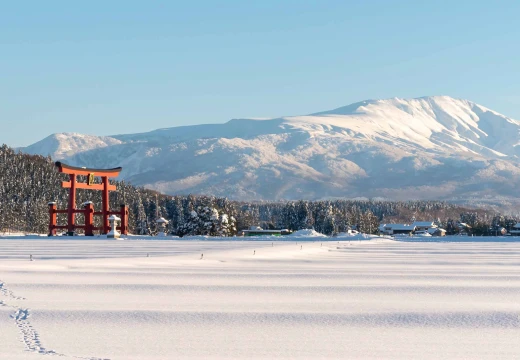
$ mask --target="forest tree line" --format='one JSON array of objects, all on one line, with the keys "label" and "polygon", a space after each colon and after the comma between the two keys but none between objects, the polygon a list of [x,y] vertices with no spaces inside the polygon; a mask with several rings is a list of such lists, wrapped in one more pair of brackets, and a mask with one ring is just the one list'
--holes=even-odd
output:
[{"label": "forest tree line", "polygon": [[[287,229],[291,230],[312,229],[328,235],[344,232],[353,227],[364,233],[377,233],[380,223],[409,223],[415,220],[434,221],[450,234],[458,232],[458,223],[463,222],[471,226],[474,235],[494,235],[499,227],[509,229],[519,221],[516,217],[497,214],[489,210],[464,208],[452,203],[440,201],[362,201],[347,200],[254,202],[231,201],[226,198],[200,195],[166,195],[121,181],[110,181],[117,186],[117,191],[110,192],[110,209],[118,209],[121,204],[129,205],[129,233],[143,235],[154,235],[159,231],[155,220],[160,216],[169,220],[168,233],[179,236],[199,235],[220,236],[235,236],[238,231],[254,226],[260,226],[266,229]],[[67,175],[59,173],[50,157],[24,154],[4,145],[0,149],[0,232],[48,233],[48,202],[57,202],[59,209],[66,209],[69,189],[61,188],[61,182],[68,180]],[[77,190],[77,208],[87,201],[93,201],[95,209],[101,209],[101,191]],[[58,219],[58,224],[65,224],[65,215],[61,214]],[[77,223],[82,223],[82,215],[77,214]],[[77,181],[86,181],[80,177]]]}]

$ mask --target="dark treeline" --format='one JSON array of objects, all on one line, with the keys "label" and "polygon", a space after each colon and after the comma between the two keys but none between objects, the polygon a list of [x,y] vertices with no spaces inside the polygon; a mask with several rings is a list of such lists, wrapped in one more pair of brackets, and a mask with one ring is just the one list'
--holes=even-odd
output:
[{"label": "dark treeline", "polygon": [[[354,226],[361,232],[376,234],[380,223],[408,223],[414,220],[432,220],[452,234],[458,231],[457,223],[462,222],[470,225],[475,235],[493,235],[499,227],[510,229],[519,219],[499,215],[487,210],[470,210],[447,202],[425,201],[394,202],[388,201],[353,201],[349,200],[270,202],[255,203],[231,201],[227,199],[208,196],[168,196],[120,181],[113,181],[119,190],[110,193],[111,208],[116,209],[122,204],[128,204],[130,211],[129,227],[131,233],[144,235],[157,233],[156,218],[163,217],[170,221],[168,228],[169,233],[181,236],[192,235],[233,236],[240,230],[256,224],[266,229],[285,228],[292,230],[311,229],[330,235],[345,231]],[[46,233],[48,228],[48,202],[56,201],[60,210],[66,208],[69,190],[61,188],[61,182],[67,180],[67,175],[58,173],[52,160],[47,157],[19,153],[5,145],[0,148],[0,232]],[[87,201],[93,201],[96,209],[101,208],[101,191],[77,190],[77,208]],[[58,218],[60,224],[65,224],[65,214]],[[78,214],[77,223],[83,223],[82,216]]]}]

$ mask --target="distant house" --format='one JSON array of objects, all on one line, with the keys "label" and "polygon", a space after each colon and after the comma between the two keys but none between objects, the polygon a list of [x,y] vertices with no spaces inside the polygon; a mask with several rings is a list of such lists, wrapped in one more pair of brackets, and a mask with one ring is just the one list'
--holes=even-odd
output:
[{"label": "distant house", "polygon": [[433,236],[446,236],[446,230],[441,228],[436,227],[434,228],[430,228],[428,229],[428,233]]},{"label": "distant house", "polygon": [[416,228],[414,225],[404,224],[382,224],[379,228],[380,233],[384,234],[385,235],[391,235],[404,234],[409,235],[413,234]]},{"label": "distant house", "polygon": [[520,236],[520,223],[517,223],[517,224],[513,226],[509,232],[512,236]]},{"label": "distant house", "polygon": [[416,231],[425,231],[429,232],[429,229],[433,228],[437,228],[437,224],[436,226],[433,221],[416,221],[411,225],[414,225],[416,227]]},{"label": "distant house", "polygon": [[290,234],[290,231],[286,229],[270,230],[265,230],[258,226],[252,226],[247,230],[242,230],[243,235],[246,236],[277,236],[286,235]]}]

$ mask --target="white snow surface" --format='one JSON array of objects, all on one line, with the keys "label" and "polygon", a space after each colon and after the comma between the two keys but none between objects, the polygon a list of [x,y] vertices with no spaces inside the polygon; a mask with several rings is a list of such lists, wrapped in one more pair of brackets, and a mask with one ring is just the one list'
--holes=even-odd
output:
[{"label": "white snow surface", "polygon": [[45,358],[78,359],[377,359],[515,359],[520,357],[520,241],[509,238],[476,238],[467,237],[408,239],[401,241],[379,238],[363,241],[351,241],[310,237],[307,242],[281,241],[177,240],[153,240],[135,237],[121,241],[105,239],[10,237],[0,239],[0,358],[12,360]]},{"label": "white snow surface", "polygon": [[33,154],[38,154],[46,156],[52,156],[53,158],[62,159],[72,156],[87,149],[90,150],[104,148],[113,145],[117,145],[121,143],[121,141],[114,138],[101,136],[87,135],[76,133],[61,133],[51,135],[41,141],[23,149],[23,150]]},{"label": "white snow surface", "polygon": [[56,160],[63,160],[74,165],[102,168],[123,167],[122,177],[137,185],[143,185],[169,194],[210,194],[243,200],[312,199],[343,197],[374,197],[390,199],[472,199],[496,201],[496,196],[516,197],[514,184],[520,179],[519,154],[520,122],[470,101],[443,96],[434,96],[414,99],[369,100],[329,111],[303,116],[291,116],[265,120],[235,119],[228,123],[167,128],[139,134],[99,137],[76,134],[56,134],[24,149],[28,152],[51,156]]},{"label": "white snow surface", "polygon": [[312,238],[319,237],[327,237],[327,236],[316,231],[312,229],[303,229],[305,230],[301,230],[295,231],[288,236],[293,237]]}]

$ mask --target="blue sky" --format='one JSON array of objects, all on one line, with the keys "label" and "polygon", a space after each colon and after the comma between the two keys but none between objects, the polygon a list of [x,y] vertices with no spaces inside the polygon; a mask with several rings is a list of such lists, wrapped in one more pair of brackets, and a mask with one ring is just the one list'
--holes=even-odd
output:
[{"label": "blue sky", "polygon": [[180,1],[17,1],[3,2],[0,8],[0,142],[13,146],[28,145],[56,132],[76,132],[100,135],[141,132],[180,125],[225,122],[232,118],[251,117],[271,117],[312,113],[342,106],[365,99],[446,95],[469,99],[520,120],[520,29],[518,25],[520,1],[407,1],[403,0],[315,1],[262,0]]}]

